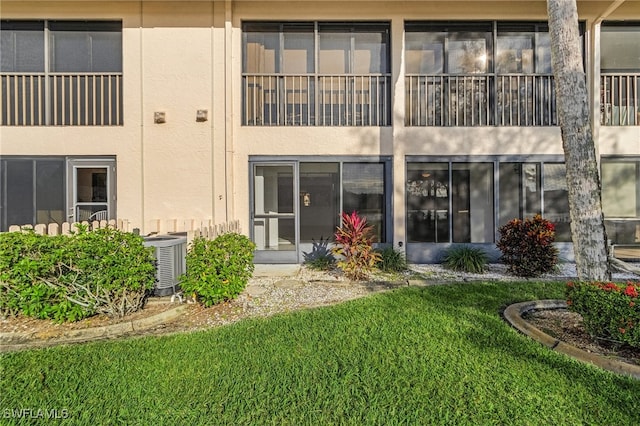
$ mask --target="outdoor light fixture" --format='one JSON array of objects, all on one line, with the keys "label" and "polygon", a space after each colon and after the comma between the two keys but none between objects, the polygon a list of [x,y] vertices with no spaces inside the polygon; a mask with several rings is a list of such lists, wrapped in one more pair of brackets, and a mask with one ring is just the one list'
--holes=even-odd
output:
[{"label": "outdoor light fixture", "polygon": [[154,112],[154,123],[159,124],[165,123],[166,121],[166,113],[163,111],[158,111]]},{"label": "outdoor light fixture", "polygon": [[306,207],[310,206],[311,202],[311,200],[310,193],[306,192],[303,195],[303,205]]},{"label": "outdoor light fixture", "polygon": [[198,109],[196,115],[196,122],[206,122],[208,119],[208,110],[202,109]]}]

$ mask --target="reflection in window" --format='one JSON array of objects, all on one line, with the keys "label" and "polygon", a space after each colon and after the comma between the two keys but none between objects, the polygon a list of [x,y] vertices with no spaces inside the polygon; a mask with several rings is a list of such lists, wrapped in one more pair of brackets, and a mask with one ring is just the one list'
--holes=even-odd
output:
[{"label": "reflection in window", "polygon": [[638,72],[640,68],[640,25],[623,25],[613,22],[609,23],[603,23],[600,36],[600,67],[602,72]]},{"label": "reflection in window", "polygon": [[450,168],[448,163],[409,163],[407,177],[407,233],[410,242],[438,242],[443,243],[494,242],[493,192],[493,163],[452,163]]},{"label": "reflection in window", "polygon": [[640,242],[640,160],[608,160],[603,159],[601,165],[602,191],[602,206],[609,240],[614,244],[628,244]]},{"label": "reflection in window", "polygon": [[300,215],[300,242],[307,242],[318,241],[322,239],[332,238],[339,223],[339,195],[336,190],[339,186],[339,163],[301,163],[299,173],[299,198],[298,202]]},{"label": "reflection in window", "polygon": [[343,163],[343,180],[342,184],[343,192],[343,212],[348,213],[356,211],[367,219],[367,223],[373,227],[375,238],[375,242],[384,242],[385,229],[384,228],[384,220],[386,212],[385,205],[384,180],[384,164],[380,163]]}]

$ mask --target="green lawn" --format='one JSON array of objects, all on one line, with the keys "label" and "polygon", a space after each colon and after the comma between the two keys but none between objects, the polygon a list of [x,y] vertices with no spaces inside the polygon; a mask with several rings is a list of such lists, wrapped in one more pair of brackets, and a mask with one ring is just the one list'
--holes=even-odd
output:
[{"label": "green lawn", "polygon": [[[55,424],[194,425],[198,424],[273,425],[338,424],[481,424],[566,425],[587,424],[610,425],[640,424],[640,382],[590,367],[547,349],[509,327],[500,317],[500,310],[512,302],[545,298],[562,298],[563,283],[480,283],[422,288],[406,288],[330,307],[252,320],[204,332],[155,338],[142,338],[54,348],[2,355],[0,424],[19,423],[10,409],[53,410],[69,416]],[[21,424],[33,424],[31,418]]]}]

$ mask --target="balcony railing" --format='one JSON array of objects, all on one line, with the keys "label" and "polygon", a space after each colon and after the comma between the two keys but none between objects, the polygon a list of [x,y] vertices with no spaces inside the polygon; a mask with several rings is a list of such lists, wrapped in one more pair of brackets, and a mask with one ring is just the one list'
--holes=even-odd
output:
[{"label": "balcony railing", "polygon": [[464,75],[410,75],[406,77],[406,104],[405,125],[410,126],[551,126],[557,125],[554,84],[552,75],[528,75],[516,74],[495,76],[474,74]]},{"label": "balcony railing", "polygon": [[640,125],[640,106],[639,102],[640,94],[640,73],[624,74],[601,73],[601,124],[607,126],[629,126]]},{"label": "balcony railing", "polygon": [[122,73],[65,74],[16,74],[2,73],[0,77],[0,125],[9,126],[33,126],[50,125],[73,126],[106,126],[123,124]]},{"label": "balcony railing", "polygon": [[391,121],[390,98],[390,75],[280,75],[243,75],[243,125],[254,126],[389,126]]}]

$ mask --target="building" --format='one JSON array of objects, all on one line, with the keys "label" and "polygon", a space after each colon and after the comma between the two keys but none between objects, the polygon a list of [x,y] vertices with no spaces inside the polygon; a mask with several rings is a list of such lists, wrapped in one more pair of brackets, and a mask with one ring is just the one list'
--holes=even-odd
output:
[{"label": "building", "polygon": [[[570,257],[569,216],[560,131],[557,124],[545,1],[491,1],[307,0],[285,1],[218,0],[210,1],[0,1],[1,36],[0,61],[0,231],[13,224],[58,222],[99,217],[126,218],[142,229],[149,220],[173,218],[207,218],[219,223],[237,219],[257,245],[256,262],[300,262],[318,240],[332,236],[342,211],[358,210],[375,226],[378,242],[403,248],[411,262],[435,261],[451,244],[472,243],[494,250],[498,227],[513,218],[541,213],[556,224],[563,256]],[[618,244],[640,242],[640,1],[578,1],[594,132],[601,161],[604,208],[610,240]]]}]

